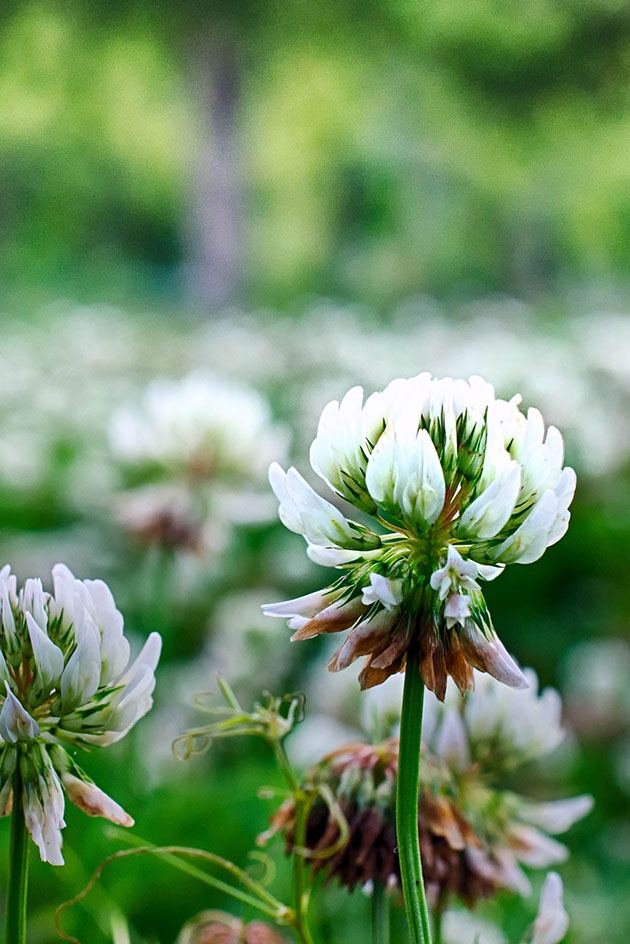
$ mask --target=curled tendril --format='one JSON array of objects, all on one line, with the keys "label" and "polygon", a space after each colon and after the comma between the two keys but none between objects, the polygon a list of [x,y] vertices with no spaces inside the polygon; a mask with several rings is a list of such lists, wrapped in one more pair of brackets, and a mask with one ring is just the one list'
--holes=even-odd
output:
[{"label": "curled tendril", "polygon": [[273,882],[277,875],[277,867],[274,861],[265,853],[255,850],[248,852],[248,857],[252,860],[252,864],[262,866],[263,871],[260,877],[255,878],[256,883],[267,889]]},{"label": "curled tendril", "polygon": [[[71,944],[81,944],[80,939],[65,932],[62,925],[62,917],[66,911],[86,898],[96,885],[106,867],[116,861],[142,855],[155,855],[215,888],[228,894],[244,903],[261,911],[280,925],[293,926],[295,922],[295,914],[293,910],[270,894],[263,885],[230,861],[201,849],[173,845],[165,846],[155,846],[148,844],[129,849],[119,850],[109,855],[95,869],[86,885],[76,895],[59,905],[55,912],[55,927],[60,937]],[[210,875],[182,859],[184,858],[200,859],[221,868],[240,881],[249,891],[244,891]]]},{"label": "curled tendril", "polygon": [[293,847],[293,853],[306,859],[317,860],[324,860],[333,856],[346,845],[350,837],[350,829],[347,820],[330,787],[326,784],[318,784],[313,791],[307,809],[307,816],[314,799],[318,796],[322,799],[328,808],[332,819],[337,823],[339,834],[336,840],[324,849],[312,850],[305,847]]}]

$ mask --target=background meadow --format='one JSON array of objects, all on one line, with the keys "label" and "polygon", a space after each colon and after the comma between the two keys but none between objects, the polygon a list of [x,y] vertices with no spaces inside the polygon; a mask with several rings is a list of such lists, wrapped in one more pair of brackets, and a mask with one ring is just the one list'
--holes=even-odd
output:
[{"label": "background meadow", "polygon": [[[269,753],[256,741],[230,742],[193,761],[176,761],[170,742],[200,715],[190,706],[194,693],[212,690],[220,669],[246,702],[263,691],[304,691],[320,726],[321,747],[360,724],[354,677],[325,677],[320,640],[291,647],[283,623],[263,620],[259,604],[309,591],[322,583],[299,538],[281,527],[264,472],[269,458],[291,459],[303,471],[322,405],[357,382],[370,390],[425,369],[439,375],[483,374],[507,398],[517,391],[562,430],[579,480],[569,535],[532,568],[512,568],[487,591],[496,626],[509,649],[562,692],[570,738],[543,767],[527,774],[544,797],[592,792],[596,809],[566,837],[573,854],[562,870],[571,919],[570,944],[623,943],[630,925],[630,584],[626,576],[630,534],[630,163],[630,12],[614,0],[496,6],[491,0],[381,3],[145,4],[71,2],[56,6],[23,0],[5,5],[0,18],[0,554],[23,579],[63,560],[79,575],[107,579],[137,645],[154,628],[165,636],[154,710],[123,743],[85,759],[91,776],[137,818],[136,833],[150,841],[198,844],[242,863],[273,808],[256,790],[280,782]],[[181,471],[174,462],[143,469],[129,461],[130,440],[120,433],[120,412],[137,407],[151,381],[191,374],[257,391],[269,408],[262,427],[270,433],[231,471],[205,470],[203,529],[187,547],[156,547],[138,524],[147,508],[181,507]],[[170,942],[197,911],[230,903],[156,860],[115,863],[101,885],[66,920],[84,941]],[[105,824],[69,809],[63,870],[32,862],[32,944],[54,941],[53,909],[81,888],[103,856],[120,846]],[[317,886],[313,925],[324,941],[364,942],[369,910],[363,897]],[[537,906],[505,896],[487,912],[516,937]],[[0,889],[4,886],[9,824],[0,825]],[[278,888],[288,894],[287,866],[277,845]]]}]

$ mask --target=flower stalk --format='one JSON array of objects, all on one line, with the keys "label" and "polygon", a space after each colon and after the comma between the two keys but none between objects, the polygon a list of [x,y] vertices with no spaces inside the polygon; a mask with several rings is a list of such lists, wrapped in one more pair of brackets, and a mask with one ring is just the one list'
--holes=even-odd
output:
[{"label": "flower stalk", "polygon": [[386,888],[381,883],[375,883],[372,894],[371,903],[372,944],[390,944],[390,903]]},{"label": "flower stalk", "polygon": [[6,905],[5,940],[7,944],[26,944],[26,913],[28,878],[28,835],[25,824],[22,791],[23,786],[19,761],[15,770],[13,781],[13,804],[11,830],[9,872]]},{"label": "flower stalk", "polygon": [[430,924],[423,879],[420,852],[418,822],[421,746],[422,714],[424,695],[424,685],[420,672],[417,646],[413,643],[408,650],[401,718],[398,781],[397,785],[396,826],[399,860],[403,893],[408,926],[412,944],[431,944]]}]

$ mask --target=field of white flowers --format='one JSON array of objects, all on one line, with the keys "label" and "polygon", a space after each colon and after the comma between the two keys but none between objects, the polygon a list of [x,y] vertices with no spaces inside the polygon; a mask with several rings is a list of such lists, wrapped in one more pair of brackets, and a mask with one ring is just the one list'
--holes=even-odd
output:
[{"label": "field of white flowers", "polygon": [[[0,877],[5,888],[10,875],[11,795],[16,757],[22,758],[26,821],[31,837],[27,938],[33,944],[55,941],[60,928],[70,940],[128,942],[360,944],[406,941],[404,898],[408,854],[396,837],[396,786],[409,766],[399,743],[404,656],[394,615],[408,603],[409,576],[380,532],[388,527],[414,544],[462,489],[441,495],[425,451],[409,465],[403,433],[395,442],[391,491],[383,468],[367,478],[378,508],[377,538],[370,530],[371,504],[344,479],[333,494],[308,467],[321,409],[358,384],[369,394],[396,378],[482,375],[507,401],[516,393],[561,432],[578,484],[568,533],[559,541],[562,496],[546,453],[532,465],[506,438],[513,483],[517,465],[560,496],[539,554],[505,540],[493,558],[487,543],[513,519],[515,529],[530,510],[513,502],[493,532],[499,489],[473,510],[454,538],[467,560],[438,557],[425,576],[444,635],[456,640],[478,620],[493,647],[484,601],[504,650],[445,643],[445,669],[420,652],[425,696],[418,835],[434,944],[625,943],[630,922],[630,831],[629,585],[625,574],[630,456],[630,324],[624,312],[571,302],[575,314],[539,312],[507,297],[446,310],[429,298],[413,298],[381,320],[366,309],[317,300],[289,315],[233,310],[207,321],[59,302],[25,319],[6,315],[0,337],[0,564],[9,563],[18,580],[2,574],[2,677],[8,687],[0,714],[2,804],[7,817],[0,832]],[[284,527],[266,473],[271,462],[295,466],[338,510],[328,511],[275,481]],[[328,467],[365,470],[333,422]],[[357,655],[370,657],[387,680],[362,693],[357,679],[360,663],[329,673]],[[554,543],[531,567],[510,567],[480,595],[481,566],[535,560]],[[339,575],[320,564],[344,564],[344,597],[312,600]],[[278,611],[291,621],[265,618],[261,606],[307,595],[307,601]],[[474,670],[475,690],[462,697],[451,679],[441,702],[443,670],[463,687]],[[378,663],[385,649],[374,628],[376,621],[396,649]],[[350,651],[333,656],[349,627],[356,634]],[[402,469],[429,491],[407,493]],[[123,851],[92,884],[89,879],[106,857]],[[484,472],[486,487],[505,472]],[[428,942],[421,926],[408,940]],[[312,640],[290,644],[292,631]],[[400,395],[406,410],[416,393]]]}]

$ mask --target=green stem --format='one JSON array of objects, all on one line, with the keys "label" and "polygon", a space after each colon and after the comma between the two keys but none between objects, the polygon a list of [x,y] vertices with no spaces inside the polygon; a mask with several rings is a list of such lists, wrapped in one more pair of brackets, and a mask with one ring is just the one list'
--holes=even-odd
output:
[{"label": "green stem", "polygon": [[374,886],[371,902],[372,908],[372,944],[390,944],[390,901],[385,888],[379,881]]},{"label": "green stem", "polygon": [[398,850],[403,892],[408,926],[412,944],[431,944],[430,926],[421,865],[418,822],[419,810],[419,786],[422,716],[424,684],[420,674],[417,647],[412,644],[408,650],[401,717],[396,812],[396,823]]},{"label": "green stem", "polygon": [[13,802],[11,832],[9,873],[6,906],[6,944],[26,944],[26,918],[28,863],[28,837],[24,816],[22,785],[22,777],[20,769],[20,760],[19,755],[13,781]]},{"label": "green stem", "polygon": [[296,919],[295,930],[302,944],[314,944],[308,923],[308,912],[309,890],[306,883],[305,859],[299,850],[303,849],[305,845],[309,803],[302,793],[299,782],[291,766],[282,742],[278,739],[272,739],[271,744],[279,767],[294,798],[296,812],[295,817],[295,829],[293,859],[294,897]]},{"label": "green stem", "polygon": [[434,940],[433,944],[442,944],[443,938],[443,917],[448,901],[448,890],[444,887],[442,887],[439,894],[438,900],[433,910],[434,928]]}]

